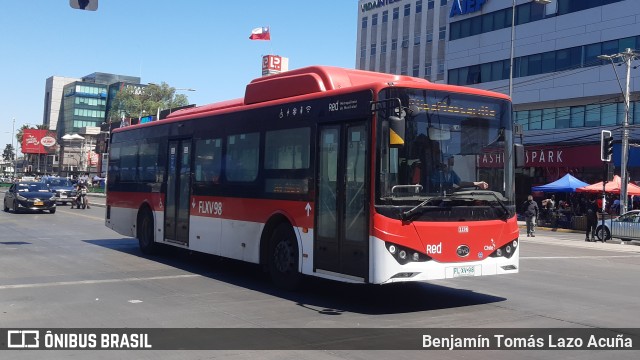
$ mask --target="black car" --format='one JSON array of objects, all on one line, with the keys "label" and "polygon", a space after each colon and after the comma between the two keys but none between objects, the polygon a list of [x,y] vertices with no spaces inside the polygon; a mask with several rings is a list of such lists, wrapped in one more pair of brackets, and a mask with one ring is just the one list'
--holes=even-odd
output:
[{"label": "black car", "polygon": [[17,213],[27,210],[48,210],[52,214],[56,212],[56,198],[54,194],[45,183],[39,182],[22,182],[13,184],[5,194],[4,201],[4,211],[8,212],[10,208],[16,213]]},{"label": "black car", "polygon": [[42,179],[43,183],[47,184],[51,192],[55,193],[57,203],[61,203],[65,205],[69,202],[72,202],[76,195],[76,191],[74,186],[70,180],[66,178],[62,177],[46,177]]}]

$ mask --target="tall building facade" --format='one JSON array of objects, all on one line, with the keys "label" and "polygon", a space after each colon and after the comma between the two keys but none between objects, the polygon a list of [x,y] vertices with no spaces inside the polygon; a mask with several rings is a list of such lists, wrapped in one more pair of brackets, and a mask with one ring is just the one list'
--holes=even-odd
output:
[{"label": "tall building facade", "polygon": [[413,76],[440,82],[444,80],[445,74],[445,50],[447,26],[447,20],[450,0],[360,0],[358,4],[358,23],[356,61],[356,65],[358,69]]},{"label": "tall building facade", "polygon": [[[514,119],[523,129],[521,140],[526,145],[528,160],[519,182],[520,192],[529,192],[531,186],[557,179],[566,173],[571,173],[588,182],[601,181],[602,167],[599,154],[600,131],[606,128],[614,133],[614,161],[619,175],[622,129],[627,109],[624,103],[626,66],[617,61],[614,67],[609,60],[601,60],[598,55],[613,55],[629,49],[640,50],[640,7],[636,0],[440,0],[432,1],[402,0],[371,1],[361,0],[359,4],[358,36],[356,68],[417,76],[433,81],[481,88],[513,95]],[[630,104],[628,114],[631,143],[640,142],[640,133],[634,129],[640,122],[640,71],[631,67],[630,72]],[[628,170],[632,181],[640,181],[640,155],[633,146],[630,151]],[[380,52],[382,43],[401,43],[395,53]],[[379,18],[385,14],[397,14],[396,24],[387,17],[387,26],[381,23]],[[436,64],[436,75],[422,70],[428,65]],[[438,30],[437,40],[422,35]],[[388,61],[395,63],[395,67],[389,66]]]},{"label": "tall building facade", "polygon": [[47,168],[47,172],[59,173],[65,175],[82,172],[99,173],[98,168],[99,163],[98,156],[94,151],[97,136],[100,132],[100,126],[105,122],[108,111],[109,86],[116,83],[125,83],[140,84],[140,77],[95,72],[80,78],[53,76],[47,79],[45,89],[45,96],[43,122],[49,129],[56,131],[60,147],[58,156],[51,163],[51,168]]}]

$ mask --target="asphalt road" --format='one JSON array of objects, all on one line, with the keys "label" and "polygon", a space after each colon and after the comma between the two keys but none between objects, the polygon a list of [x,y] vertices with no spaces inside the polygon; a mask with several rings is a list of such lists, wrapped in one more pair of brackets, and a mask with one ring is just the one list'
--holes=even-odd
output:
[{"label": "asphalt road", "polygon": [[[603,243],[585,243],[581,234],[539,230],[535,238],[521,238],[521,272],[516,275],[448,280],[406,285],[373,286],[351,285],[312,279],[297,293],[275,290],[257,266],[182,251],[150,257],[141,254],[134,239],[124,238],[103,226],[104,207],[94,206],[89,211],[60,206],[56,214],[43,213],[17,214],[0,212],[0,328],[277,328],[542,328],[640,328],[640,280],[640,246]],[[373,359],[471,358],[476,359],[517,358],[546,359],[629,359],[638,357],[638,351],[397,351],[326,350],[310,351],[228,351],[90,351],[6,351],[0,354],[1,359],[62,358],[176,358]]]}]

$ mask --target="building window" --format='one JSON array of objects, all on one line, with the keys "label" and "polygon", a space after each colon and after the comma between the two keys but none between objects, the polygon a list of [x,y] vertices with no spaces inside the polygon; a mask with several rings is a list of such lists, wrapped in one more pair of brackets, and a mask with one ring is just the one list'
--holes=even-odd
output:
[{"label": "building window", "polygon": [[383,23],[387,23],[388,21],[388,11],[384,11],[382,15],[382,21]]},{"label": "building window", "polygon": [[417,0],[416,3],[416,14],[419,13],[421,13],[422,9],[422,0]]},{"label": "building window", "polygon": [[570,108],[568,107],[558,107],[560,108],[556,108],[556,128],[569,128],[570,126]]},{"label": "building window", "polygon": [[362,29],[367,28],[367,23],[368,19],[367,17],[363,17],[362,20],[362,26],[360,27],[364,28]]},{"label": "building window", "polygon": [[402,46],[402,48],[408,48],[409,41],[408,37],[410,36],[406,35],[403,35]]},{"label": "building window", "polygon": [[432,42],[433,38],[433,31],[429,29],[428,31],[427,29],[426,38],[426,42],[428,43]]},{"label": "building window", "polygon": [[364,46],[361,46],[360,55],[361,58],[365,58],[366,56],[366,45],[362,45]]},{"label": "building window", "polygon": [[385,54],[387,50],[387,44],[386,40],[383,40],[381,44],[381,48],[380,52],[381,54]]},{"label": "building window", "polygon": [[439,29],[439,40],[445,40],[446,38],[446,26],[441,26]]},{"label": "building window", "polygon": [[414,36],[414,46],[419,46],[420,44],[420,35],[419,33]]},{"label": "building window", "polygon": [[429,10],[430,9],[434,9],[434,1],[436,0],[428,0],[427,5]]},{"label": "building window", "polygon": [[418,77],[419,75],[419,65],[414,65],[413,67],[413,71],[412,76],[414,77]]},{"label": "building window", "polygon": [[542,110],[531,110],[529,113],[529,129],[532,130],[537,130],[541,129],[542,125]]},{"label": "building window", "polygon": [[425,78],[429,79],[431,76],[431,63],[426,63],[425,66]]},{"label": "building window", "polygon": [[392,39],[391,50],[393,51],[397,50],[397,44],[398,40],[396,39]]},{"label": "building window", "polygon": [[440,0],[440,6],[446,6],[447,4],[447,0]]},{"label": "building window", "polygon": [[599,105],[595,105],[591,104],[593,105],[586,105],[585,116],[585,126],[590,127],[600,126],[600,112],[601,106]]},{"label": "building window", "polygon": [[529,130],[528,111],[517,111],[516,114],[515,122],[522,125],[524,131],[525,130]]},{"label": "building window", "polygon": [[376,26],[378,22],[378,14],[373,14],[372,16],[372,20],[371,24],[372,26]]},{"label": "building window", "polygon": [[404,15],[405,17],[410,15],[410,11],[411,5],[409,4],[405,4],[404,7]]},{"label": "building window", "polygon": [[397,7],[393,9],[393,20],[397,20],[399,17],[399,7]]},{"label": "building window", "polygon": [[370,56],[371,55],[376,55],[376,44],[371,44]]},{"label": "building window", "polygon": [[555,107],[550,109],[543,109],[542,120],[542,129],[555,129],[556,127],[556,111]]}]

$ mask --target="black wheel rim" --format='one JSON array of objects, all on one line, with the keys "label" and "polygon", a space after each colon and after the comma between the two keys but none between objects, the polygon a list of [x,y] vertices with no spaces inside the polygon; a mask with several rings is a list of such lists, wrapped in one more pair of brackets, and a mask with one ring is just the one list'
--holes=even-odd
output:
[{"label": "black wheel rim", "polygon": [[288,241],[285,240],[278,242],[274,250],[274,263],[275,267],[278,271],[282,273],[286,273],[290,272],[293,267],[294,263],[293,250],[291,245]]}]

